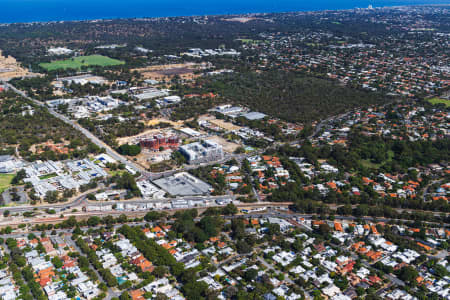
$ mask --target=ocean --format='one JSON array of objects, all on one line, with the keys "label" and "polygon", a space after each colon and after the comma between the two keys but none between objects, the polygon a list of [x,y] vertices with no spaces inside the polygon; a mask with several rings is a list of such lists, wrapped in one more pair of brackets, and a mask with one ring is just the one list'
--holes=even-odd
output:
[{"label": "ocean", "polygon": [[118,18],[151,17],[183,16],[229,14],[271,12],[303,11],[349,9],[357,7],[362,8],[371,5],[375,7],[405,5],[450,4],[450,0],[328,0],[199,0],[0,0],[0,23],[30,22],[41,21],[84,20]]}]

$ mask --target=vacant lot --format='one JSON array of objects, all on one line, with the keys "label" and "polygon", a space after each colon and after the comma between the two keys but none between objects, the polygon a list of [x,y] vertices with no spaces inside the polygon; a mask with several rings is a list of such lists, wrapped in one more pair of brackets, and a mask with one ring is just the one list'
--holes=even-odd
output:
[{"label": "vacant lot", "polygon": [[199,75],[194,74],[194,71],[203,67],[203,64],[187,63],[182,64],[178,64],[158,65],[142,68],[134,69],[131,71],[137,71],[146,79],[153,79],[158,81],[169,80],[174,76],[178,76],[185,80],[191,80],[199,76]]},{"label": "vacant lot", "polygon": [[199,117],[199,120],[206,121],[207,121],[213,125],[217,126],[227,131],[240,130],[242,127],[235,125],[229,122],[223,121],[225,120],[218,119],[213,116],[209,115],[204,115]]},{"label": "vacant lot", "polygon": [[232,142],[230,142],[223,138],[219,136],[214,136],[207,139],[208,140],[215,142],[221,145],[222,146],[224,151],[229,153],[233,153],[240,145]]},{"label": "vacant lot", "polygon": [[20,66],[20,65],[16,60],[15,58],[10,56],[6,57],[3,56],[1,50],[0,51],[0,80],[8,80],[12,78],[18,77],[29,76],[35,76],[39,74],[29,73],[28,70]]},{"label": "vacant lot", "polygon": [[70,68],[75,69],[79,69],[83,66],[101,66],[103,67],[108,66],[112,66],[124,64],[124,62],[119,60],[113,59],[105,56],[99,55],[92,55],[88,56],[84,56],[76,57],[69,59],[57,61],[54,61],[50,63],[41,63],[40,66],[48,71],[60,69],[65,69]]},{"label": "vacant lot", "polygon": [[438,104],[445,104],[446,107],[449,107],[450,105],[450,100],[440,98],[436,97],[428,100],[431,104],[435,105]]}]

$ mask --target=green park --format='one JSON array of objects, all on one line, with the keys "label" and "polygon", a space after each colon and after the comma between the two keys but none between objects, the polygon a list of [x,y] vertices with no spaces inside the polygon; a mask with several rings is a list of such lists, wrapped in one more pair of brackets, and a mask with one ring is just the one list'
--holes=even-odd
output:
[{"label": "green park", "polygon": [[80,69],[84,66],[99,66],[103,67],[121,65],[125,63],[125,62],[107,57],[108,56],[96,55],[90,55],[88,56],[82,56],[70,58],[70,59],[54,61],[49,63],[41,63],[40,66],[48,71],[56,70],[61,69]]},{"label": "green park", "polygon": [[432,98],[428,100],[431,104],[435,105],[440,104],[445,104],[446,107],[449,107],[450,105],[450,100],[444,99],[437,97],[433,97],[435,98]]}]

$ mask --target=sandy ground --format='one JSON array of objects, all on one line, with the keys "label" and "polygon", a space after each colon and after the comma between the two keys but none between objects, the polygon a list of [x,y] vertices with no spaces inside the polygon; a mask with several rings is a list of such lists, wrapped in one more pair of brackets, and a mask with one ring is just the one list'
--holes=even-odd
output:
[{"label": "sandy ground", "polygon": [[204,120],[227,131],[238,130],[243,127],[238,126],[220,119],[216,119],[214,116],[208,115],[204,115],[199,117],[199,120]]},{"label": "sandy ground", "polygon": [[207,65],[204,64],[186,63],[184,64],[177,64],[159,65],[151,66],[144,68],[133,69],[132,71],[136,71],[142,74],[145,79],[153,79],[159,81],[169,80],[176,75],[180,77],[185,80],[191,80],[200,76],[193,73],[195,70],[203,68]]},{"label": "sandy ground", "polygon": [[137,163],[146,169],[147,169],[151,166],[149,165],[160,163],[167,160],[170,160],[170,156],[173,150],[169,149],[159,152],[161,151],[154,152],[150,150],[145,149],[137,156],[132,158],[132,159],[136,158],[136,163]]},{"label": "sandy ground", "polygon": [[10,56],[6,57],[3,56],[1,50],[0,53],[0,79],[3,80],[9,80],[12,78],[16,77],[35,76],[39,76],[40,74],[31,73],[26,69],[21,67],[14,57]]},{"label": "sandy ground", "polygon": [[145,123],[148,126],[154,126],[162,122],[171,124],[174,128],[179,128],[183,126],[184,124],[184,122],[183,121],[179,121],[175,122],[165,118],[155,118],[151,120],[150,120]]},{"label": "sandy ground", "polygon": [[232,142],[228,142],[227,140],[223,138],[218,136],[214,136],[207,139],[215,142],[221,145],[222,145],[224,151],[229,153],[233,153],[240,145]]},{"label": "sandy ground", "polygon": [[137,135],[133,136],[117,138],[117,143],[120,145],[125,144],[127,143],[132,144],[136,143],[139,138],[146,136],[152,136],[158,134],[163,134],[167,135],[176,134],[176,132],[170,128],[165,128],[161,129],[149,129]]}]

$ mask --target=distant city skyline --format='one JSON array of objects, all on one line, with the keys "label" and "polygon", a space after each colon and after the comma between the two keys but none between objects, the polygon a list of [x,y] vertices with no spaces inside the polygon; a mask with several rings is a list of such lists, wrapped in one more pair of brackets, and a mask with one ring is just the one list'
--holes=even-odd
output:
[{"label": "distant city skyline", "polygon": [[0,14],[0,23],[63,21],[122,18],[157,17],[209,15],[231,14],[260,13],[298,11],[336,10],[340,9],[363,8],[370,6],[376,7],[407,5],[450,4],[450,0],[343,0],[339,1],[331,0],[301,1],[297,0],[249,0],[245,1],[231,0],[225,1],[221,0],[217,1],[193,0],[189,1],[173,0],[141,0],[117,1],[97,0],[93,1],[83,0],[74,1],[64,0],[2,0],[2,14]]}]

